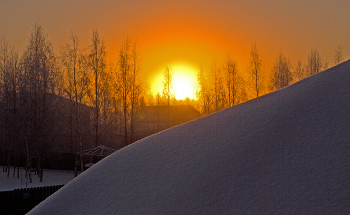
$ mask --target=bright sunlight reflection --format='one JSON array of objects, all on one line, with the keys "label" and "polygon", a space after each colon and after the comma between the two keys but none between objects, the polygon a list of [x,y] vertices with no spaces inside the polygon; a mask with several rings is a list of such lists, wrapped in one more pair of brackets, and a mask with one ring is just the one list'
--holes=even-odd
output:
[{"label": "bright sunlight reflection", "polygon": [[[177,100],[182,100],[186,98],[187,97],[191,99],[195,99],[195,91],[196,75],[197,71],[192,66],[184,64],[180,64],[179,63],[175,64],[169,64],[169,67],[171,67],[173,72],[173,79],[172,84],[174,93]],[[163,72],[165,69],[165,67],[160,71],[158,76],[154,78],[153,86],[152,86],[154,94],[158,92],[162,95],[162,90],[163,84],[162,86],[163,76]]]}]

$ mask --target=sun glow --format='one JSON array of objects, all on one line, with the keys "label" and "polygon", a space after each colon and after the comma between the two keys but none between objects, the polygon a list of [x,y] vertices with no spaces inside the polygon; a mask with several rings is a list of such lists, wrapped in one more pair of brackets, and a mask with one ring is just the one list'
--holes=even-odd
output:
[{"label": "sun glow", "polygon": [[176,99],[178,100],[182,100],[186,98],[187,97],[191,99],[193,99],[195,96],[194,85],[196,80],[195,79],[191,73],[181,70],[179,71],[174,71],[173,80],[173,87]]},{"label": "sun glow", "polygon": [[[178,100],[182,100],[186,98],[187,97],[191,99],[195,99],[195,91],[196,75],[196,71],[192,66],[184,64],[178,64],[169,64],[169,66],[172,70],[173,74],[173,78],[172,82],[173,92],[175,94],[175,98]],[[152,90],[154,94],[158,93],[162,94],[162,90],[163,72],[165,68],[165,66],[158,74],[154,79],[152,86]]]}]

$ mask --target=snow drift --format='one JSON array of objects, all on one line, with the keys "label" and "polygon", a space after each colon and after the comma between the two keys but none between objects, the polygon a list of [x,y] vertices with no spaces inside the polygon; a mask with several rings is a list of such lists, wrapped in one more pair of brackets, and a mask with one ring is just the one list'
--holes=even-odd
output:
[{"label": "snow drift", "polygon": [[86,171],[32,210],[29,214],[350,214],[350,60],[330,69],[275,92],[242,104],[173,128],[141,140],[113,154]]}]

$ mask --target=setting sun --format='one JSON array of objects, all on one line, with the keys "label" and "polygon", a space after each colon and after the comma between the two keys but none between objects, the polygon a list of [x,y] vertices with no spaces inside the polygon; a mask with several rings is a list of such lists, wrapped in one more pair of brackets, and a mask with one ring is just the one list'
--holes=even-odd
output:
[{"label": "setting sun", "polygon": [[[195,99],[195,93],[196,73],[196,69],[191,66],[187,64],[183,63],[173,63],[175,64],[171,64],[168,66],[172,69],[173,75],[172,86],[175,97],[178,100],[182,100],[186,98],[187,97],[191,99]],[[163,72],[164,68],[162,68],[154,79],[152,86],[152,90],[154,94],[158,93],[162,94],[162,90]]]},{"label": "setting sun", "polygon": [[175,96],[177,100],[182,100],[186,98],[187,97],[192,99],[194,97],[193,80],[190,79],[193,77],[189,77],[187,74],[183,74],[179,72],[174,75],[173,83],[173,87],[175,92]]}]

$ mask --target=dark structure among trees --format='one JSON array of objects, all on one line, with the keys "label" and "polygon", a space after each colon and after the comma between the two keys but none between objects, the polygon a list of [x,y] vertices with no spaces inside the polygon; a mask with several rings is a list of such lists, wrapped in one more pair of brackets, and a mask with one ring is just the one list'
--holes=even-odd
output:
[{"label": "dark structure among trees", "polygon": [[182,124],[192,120],[194,120],[203,116],[202,114],[190,105],[177,105],[173,106],[146,106],[141,108],[138,112],[138,121],[136,129],[137,133],[137,140],[142,138],[158,132],[174,126]]}]

